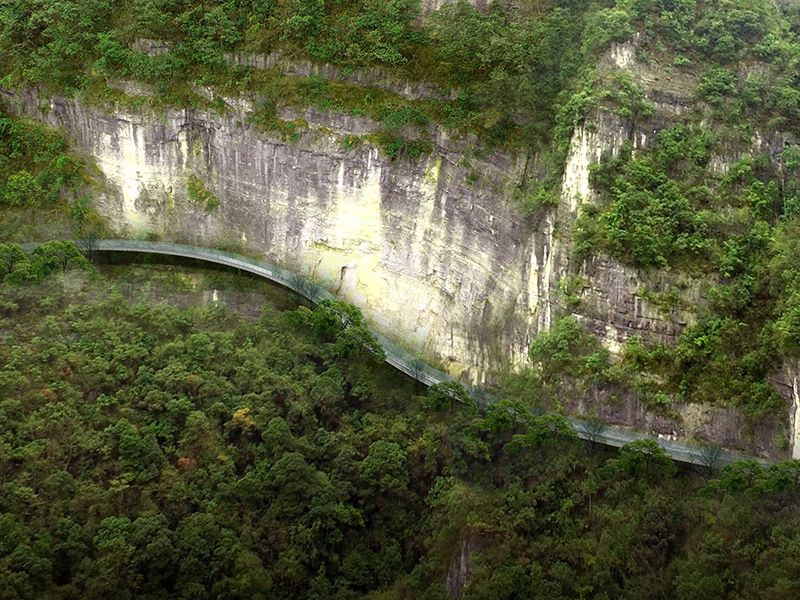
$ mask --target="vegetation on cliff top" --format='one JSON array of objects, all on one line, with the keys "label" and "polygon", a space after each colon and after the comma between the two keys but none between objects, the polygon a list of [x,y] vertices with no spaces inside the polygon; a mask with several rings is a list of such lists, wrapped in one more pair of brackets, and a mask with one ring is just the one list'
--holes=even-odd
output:
[{"label": "vegetation on cliff top", "polygon": [[[225,92],[256,94],[273,108],[290,101],[279,93],[287,81],[275,70],[260,71],[231,65],[231,53],[280,53],[352,69],[379,66],[402,78],[433,80],[444,89],[433,100],[411,101],[377,91],[388,109],[407,108],[419,110],[457,130],[474,131],[491,144],[548,145],[559,105],[565,103],[564,93],[579,70],[584,54],[602,43],[604,23],[586,22],[586,14],[596,8],[592,3],[558,0],[512,7],[494,2],[485,13],[464,3],[446,5],[429,17],[420,18],[419,0],[332,2],[249,1],[165,2],[158,0],[64,0],[56,2],[7,2],[0,5],[0,67],[8,83],[37,84],[54,93],[90,93],[99,85],[129,78],[149,85],[165,104],[203,103],[193,84],[216,86]],[[591,44],[581,44],[585,26],[590,27]],[[347,102],[342,109],[363,110]],[[312,98],[301,98],[301,103],[314,104]]]},{"label": "vegetation on cliff top", "polygon": [[[694,73],[705,71],[698,93],[734,119],[742,117],[742,108],[769,116],[773,125],[792,126],[800,112],[797,79],[796,7],[787,2],[742,0],[673,2],[665,0],[551,0],[519,3],[493,2],[483,11],[463,2],[450,2],[422,17],[419,0],[360,0],[349,2],[270,0],[226,0],[165,2],[161,0],[42,0],[30,2],[12,1],[0,4],[0,67],[6,83],[32,83],[56,93],[88,93],[99,84],[130,78],[146,84],[169,105],[204,102],[193,86],[218,86],[222,91],[257,93],[274,106],[288,101],[279,94],[287,80],[275,69],[260,70],[234,65],[233,55],[272,52],[339,66],[344,71],[379,66],[397,79],[428,80],[441,86],[441,93],[423,102],[382,95],[389,108],[414,108],[453,128],[477,132],[488,143],[546,148],[556,138],[562,140],[592,104],[609,98],[627,104],[637,93],[622,81],[598,83],[595,78],[596,58],[612,42],[628,41],[638,32],[643,53],[673,55],[677,66]],[[735,89],[742,92],[739,105],[729,99]],[[738,68],[747,61],[761,66],[752,70]],[[313,105],[311,96],[294,100]],[[340,108],[362,110],[346,103]]]},{"label": "vegetation on cliff top", "polygon": [[[796,461],[766,469],[752,463],[733,464],[711,481],[677,469],[654,444],[640,441],[612,454],[579,442],[558,418],[536,416],[516,401],[504,400],[480,414],[467,405],[416,395],[413,383],[341,338],[343,332],[324,314],[304,308],[281,313],[267,307],[257,321],[248,321],[218,306],[192,310],[132,303],[96,276],[60,271],[44,281],[0,287],[0,507],[0,598],[447,598],[448,591],[472,598],[646,598],[795,597],[799,592],[795,549],[800,535],[800,477]],[[452,576],[465,547],[469,574],[464,581]]]}]

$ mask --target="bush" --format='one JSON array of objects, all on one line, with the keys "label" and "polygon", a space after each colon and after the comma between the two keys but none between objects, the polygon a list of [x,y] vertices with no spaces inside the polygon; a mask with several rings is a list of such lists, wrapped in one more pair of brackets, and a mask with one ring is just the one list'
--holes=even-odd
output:
[{"label": "bush", "polygon": [[557,320],[548,331],[539,333],[530,346],[528,354],[533,364],[537,365],[545,382],[556,383],[564,377],[580,380],[593,378],[601,374],[608,365],[608,353],[601,345],[598,339],[578,323],[574,317],[566,316]]},{"label": "bush", "polygon": [[23,170],[10,176],[3,187],[0,196],[0,202],[13,207],[28,206],[38,206],[43,202],[46,196],[45,191],[34,176],[29,171]]},{"label": "bush", "polygon": [[795,292],[788,300],[787,305],[777,323],[777,328],[780,334],[782,346],[786,352],[796,357],[800,357],[800,292]]},{"label": "bush", "polygon": [[696,91],[697,97],[706,101],[713,106],[720,107],[730,98],[736,94],[736,82],[734,74],[725,68],[715,67],[705,73]]},{"label": "bush", "polygon": [[585,246],[592,243],[599,244],[612,254],[623,258],[634,265],[649,268],[663,268],[680,260],[699,261],[706,259],[709,249],[706,217],[696,204],[704,198],[696,184],[703,181],[710,143],[706,134],[684,126],[678,126],[661,132],[651,152],[632,159],[630,148],[624,149],[617,158],[605,157],[600,164],[591,169],[591,183],[601,194],[607,204],[597,217],[595,224],[580,219],[579,243]]},{"label": "bush", "polygon": [[630,40],[634,33],[634,28],[632,24],[630,14],[625,10],[618,8],[600,9],[591,15],[583,35],[583,52],[594,53],[606,48],[611,42],[624,42]]},{"label": "bush", "polygon": [[219,200],[207,187],[203,181],[191,173],[187,179],[187,194],[190,201],[203,207],[206,212],[211,212],[219,206]]}]

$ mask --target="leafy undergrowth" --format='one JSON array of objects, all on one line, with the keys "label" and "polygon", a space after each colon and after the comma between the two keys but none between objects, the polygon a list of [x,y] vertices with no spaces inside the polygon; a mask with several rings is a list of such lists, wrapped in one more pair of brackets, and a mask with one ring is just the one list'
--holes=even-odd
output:
[{"label": "leafy undergrowth", "polygon": [[579,442],[558,417],[537,417],[519,403],[507,400],[479,414],[467,404],[443,400],[440,389],[421,397],[414,384],[372,357],[357,329],[358,314],[341,305],[279,312],[266,307],[258,321],[246,320],[217,306],[192,310],[130,303],[99,276],[70,271],[20,287],[0,286],[0,571],[0,596],[11,598],[446,598],[448,568],[464,547],[473,548],[465,597],[484,598],[791,597],[800,592],[793,549],[800,538],[800,521],[793,507],[800,499],[800,470],[794,461],[767,470],[747,462],[727,468],[712,482],[679,470],[653,444],[639,441],[612,455]]},{"label": "leafy undergrowth", "polygon": [[15,118],[7,115],[0,104],[0,242],[24,242],[60,239],[89,234],[98,235],[104,230],[102,219],[90,206],[89,201],[81,192],[89,191],[91,180],[89,167],[71,148],[65,136],[58,131],[29,119]]}]

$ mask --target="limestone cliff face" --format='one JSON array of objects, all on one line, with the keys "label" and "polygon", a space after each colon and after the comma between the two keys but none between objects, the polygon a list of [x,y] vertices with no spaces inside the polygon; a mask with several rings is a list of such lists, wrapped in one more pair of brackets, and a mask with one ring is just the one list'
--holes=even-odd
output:
[{"label": "limestone cliff face", "polygon": [[[571,249],[569,233],[582,205],[596,200],[589,183],[589,165],[598,161],[603,153],[617,153],[625,142],[633,143],[634,151],[645,148],[656,128],[670,126],[692,100],[675,93],[661,94],[654,121],[642,124],[623,120],[610,111],[597,110],[573,135],[562,184],[562,199],[557,213],[558,232],[553,253],[555,259],[550,273],[551,287],[570,274],[578,273],[584,287],[579,292],[580,303],[568,310],[590,330],[594,332],[612,354],[619,354],[626,340],[635,335],[649,342],[674,343],[685,327],[694,321],[697,311],[706,301],[702,294],[703,282],[669,271],[645,271],[626,266],[608,256],[595,255],[577,262]],[[596,394],[578,393],[562,399],[566,410],[577,415],[595,413],[605,422],[635,427],[667,439],[687,439],[745,450],[764,456],[787,456],[787,450],[779,446],[778,441],[796,435],[800,450],[800,408],[794,408],[791,433],[782,419],[764,419],[756,426],[735,409],[674,402],[668,414],[653,411],[633,395],[615,397],[604,390]],[[784,370],[775,380],[776,387],[790,404],[792,374]],[[669,309],[656,305],[652,297],[678,291],[681,301]],[[741,156],[719,156],[714,159],[719,169],[725,169]],[[614,46],[612,56],[620,57],[627,65],[631,50]],[[565,307],[550,303],[563,311]]]},{"label": "limestone cliff face", "polygon": [[788,368],[789,376],[787,379],[791,385],[791,391],[792,409],[790,417],[791,423],[791,429],[793,433],[791,441],[792,455],[792,459],[800,459],[800,364],[796,363]]},{"label": "limestone cliff face", "polygon": [[788,399],[789,411],[789,423],[791,433],[788,440],[791,451],[791,458],[796,459],[800,459],[800,361],[786,361],[779,372],[773,379],[773,384],[778,389],[782,396]]},{"label": "limestone cliff face", "polygon": [[561,203],[558,212],[558,222],[562,243],[557,252],[560,277],[571,271],[579,274],[585,284],[581,294],[582,302],[575,310],[576,316],[598,335],[612,353],[617,353],[627,338],[637,335],[650,342],[674,342],[687,323],[693,320],[693,310],[675,309],[666,314],[646,298],[645,289],[656,294],[679,288],[685,305],[693,308],[701,303],[699,282],[690,280],[675,273],[642,271],[622,264],[608,256],[593,256],[576,264],[571,251],[569,235],[582,205],[597,202],[589,180],[590,165],[599,161],[603,154],[617,154],[625,143],[632,144],[634,152],[644,149],[654,140],[658,131],[677,123],[693,103],[689,86],[675,81],[655,81],[652,69],[638,65],[635,59],[637,37],[632,42],[612,45],[598,69],[601,74],[625,71],[643,88],[655,108],[653,117],[640,121],[620,118],[613,110],[596,109],[573,134],[562,183]]},{"label": "limestone cliff face", "polygon": [[[304,116],[311,128],[291,143],[261,132],[248,123],[246,104],[231,102],[226,115],[170,110],[163,118],[118,112],[113,114],[66,99],[41,100],[29,92],[19,97],[16,106],[25,113],[66,129],[84,151],[92,155],[105,177],[106,189],[98,208],[123,235],[155,235],[207,245],[238,245],[251,252],[290,267],[322,283],[360,308],[383,332],[468,379],[479,379],[501,358],[517,365],[524,361],[529,340],[545,322],[549,297],[552,232],[546,223],[540,230],[528,225],[507,198],[508,189],[521,177],[522,161],[498,153],[482,160],[465,158],[465,150],[438,133],[436,153],[418,161],[390,160],[368,144],[346,151],[340,142],[342,135],[365,133],[371,126],[366,119],[308,112]],[[186,189],[188,177],[199,177],[219,199],[219,206],[211,210],[191,202]]]},{"label": "limestone cliff face", "polygon": [[[241,249],[293,269],[316,280],[360,308],[384,334],[468,381],[480,381],[500,366],[524,366],[531,339],[563,312],[572,312],[615,354],[632,334],[651,342],[673,342],[704,302],[701,283],[670,272],[644,273],[602,255],[577,261],[569,238],[581,205],[595,200],[589,182],[589,167],[605,152],[615,153],[628,141],[636,150],[647,147],[659,129],[675,124],[692,105],[693,82],[659,81],[652,71],[635,63],[635,41],[612,46],[599,71],[627,70],[644,89],[657,110],[645,123],[621,118],[611,109],[596,108],[574,132],[565,164],[559,206],[542,210],[533,218],[524,218],[509,197],[537,161],[535,156],[479,152],[466,141],[453,140],[432,125],[433,153],[417,160],[391,160],[367,142],[346,150],[345,136],[369,134],[380,126],[368,119],[313,110],[284,111],[283,118],[304,120],[309,126],[291,141],[259,130],[248,121],[252,107],[242,99],[224,99],[227,108],[222,112],[171,111],[159,116],[104,110],[67,98],[42,99],[31,92],[4,94],[17,111],[66,129],[81,149],[95,158],[106,184],[97,206],[122,235],[159,235],[165,239]],[[653,414],[633,397],[589,406],[590,398],[564,398],[566,407],[580,413],[596,411],[609,422],[636,426],[660,435],[693,438],[741,448],[741,417],[731,410],[700,406],[676,406],[671,417]],[[781,454],[775,440],[793,437],[778,420],[752,431],[744,448],[763,454]],[[797,371],[785,371],[775,382],[790,404],[794,398],[791,422],[798,421]],[[220,201],[212,208],[192,201],[186,190],[189,179],[199,179]],[[568,307],[560,301],[559,281],[580,275],[579,305]],[[666,311],[652,302],[653,294],[680,291],[683,302]],[[722,171],[741,155],[735,148],[729,156],[714,156],[713,167]],[[782,142],[756,136],[752,144],[760,151]],[[273,58],[230,57],[231,62],[259,63]],[[392,88],[378,74],[362,74]],[[327,66],[313,72],[337,77]],[[409,88],[410,97],[428,91]]]},{"label": "limestone cliff face", "polygon": [[[627,266],[608,256],[596,255],[578,261],[572,252],[570,234],[581,205],[597,201],[589,181],[589,167],[605,153],[616,154],[626,142],[631,144],[634,152],[646,148],[660,130],[678,123],[694,105],[692,94],[697,81],[686,81],[681,74],[665,77],[649,66],[638,64],[635,58],[637,41],[636,37],[630,43],[613,45],[599,66],[600,73],[624,70],[642,87],[655,109],[652,117],[642,121],[621,118],[612,110],[596,109],[573,134],[562,183],[561,201],[556,214],[558,232],[552,254],[554,258],[550,279],[552,288],[568,274],[578,274],[584,288],[578,292],[579,304],[568,310],[598,336],[613,355],[619,353],[625,341],[636,334],[648,342],[674,343],[685,327],[695,320],[697,312],[707,301],[703,294],[704,282],[670,271],[644,271]],[[674,402],[669,415],[652,412],[635,397],[593,397],[578,394],[563,400],[567,411],[579,414],[595,412],[606,422],[636,427],[667,438],[681,438],[745,449],[756,454],[787,457],[789,452],[782,440],[788,440],[793,456],[800,457],[800,406],[797,365],[787,365],[774,377],[773,384],[786,401],[790,424],[781,418],[763,419],[756,425],[734,409]],[[780,136],[762,136],[756,132],[750,148],[737,146],[711,158],[711,169],[722,173],[748,153],[776,155],[785,142]],[[681,301],[667,308],[655,302],[659,294],[677,294]]]}]

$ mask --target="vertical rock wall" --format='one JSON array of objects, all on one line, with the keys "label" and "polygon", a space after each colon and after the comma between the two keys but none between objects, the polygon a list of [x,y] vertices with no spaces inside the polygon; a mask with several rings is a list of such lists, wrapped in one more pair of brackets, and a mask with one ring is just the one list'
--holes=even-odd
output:
[{"label": "vertical rock wall", "polygon": [[[318,281],[359,307],[383,332],[467,379],[478,380],[500,363],[523,364],[530,338],[537,333],[549,295],[552,257],[552,225],[537,228],[525,222],[507,197],[509,188],[518,183],[524,160],[498,153],[479,160],[438,132],[435,153],[418,160],[390,160],[367,142],[347,151],[341,143],[342,136],[367,132],[370,124],[363,119],[331,114],[305,114],[311,127],[291,142],[263,133],[248,123],[248,105],[231,101],[225,114],[172,110],[159,117],[117,111],[112,114],[68,98],[43,102],[30,92],[14,100],[18,111],[65,128],[83,150],[92,156],[104,175],[106,191],[98,206],[122,236],[158,235],[166,239],[215,246],[238,247],[294,269]],[[186,188],[189,177],[198,178],[219,198],[219,206],[210,210],[189,199]]]},{"label": "vertical rock wall", "polygon": [[775,383],[779,390],[783,391],[783,395],[789,399],[790,409],[789,419],[790,425],[790,435],[789,444],[791,452],[791,458],[796,459],[800,459],[800,361],[787,361],[782,370]]},{"label": "vertical rock wall", "polygon": [[[646,146],[659,129],[679,121],[692,102],[680,89],[656,89],[650,91],[657,114],[645,124],[619,118],[612,110],[596,109],[574,132],[565,164],[559,207],[543,210],[533,219],[525,219],[510,200],[512,189],[520,183],[530,157],[479,153],[466,142],[455,141],[433,127],[434,153],[417,160],[391,160],[367,142],[346,150],[343,140],[348,136],[364,136],[379,127],[368,119],[313,110],[295,111],[282,116],[307,122],[309,126],[291,140],[258,130],[248,121],[252,108],[245,101],[228,99],[224,112],[170,111],[156,117],[119,110],[111,112],[70,99],[41,100],[33,93],[4,93],[16,111],[64,128],[98,164],[107,185],[98,206],[123,236],[156,235],[170,240],[238,249],[287,266],[320,282],[361,309],[384,334],[466,380],[481,381],[495,369],[525,365],[530,340],[563,312],[571,312],[617,354],[630,336],[639,335],[649,342],[673,342],[693,316],[693,310],[675,309],[666,314],[646,299],[641,291],[666,292],[679,288],[689,308],[703,303],[701,284],[668,272],[644,273],[603,256],[577,261],[572,252],[572,227],[582,204],[595,201],[589,182],[590,165],[630,141],[635,151]],[[667,436],[692,436],[714,443],[734,444],[742,423],[734,412],[710,407],[677,406],[672,417],[652,414],[637,399],[624,399],[616,405],[587,406],[588,398],[571,398],[564,405],[577,412],[598,411],[610,422],[633,425]],[[637,70],[634,44],[613,46],[600,68]],[[577,274],[584,283],[578,307],[562,304],[558,289],[563,278]],[[220,200],[217,207],[200,206],[187,195],[188,179],[197,178]],[[771,423],[752,436],[751,449],[770,454],[782,426]],[[715,165],[723,171],[734,157],[717,157]],[[798,409],[796,375],[793,416]]]}]

